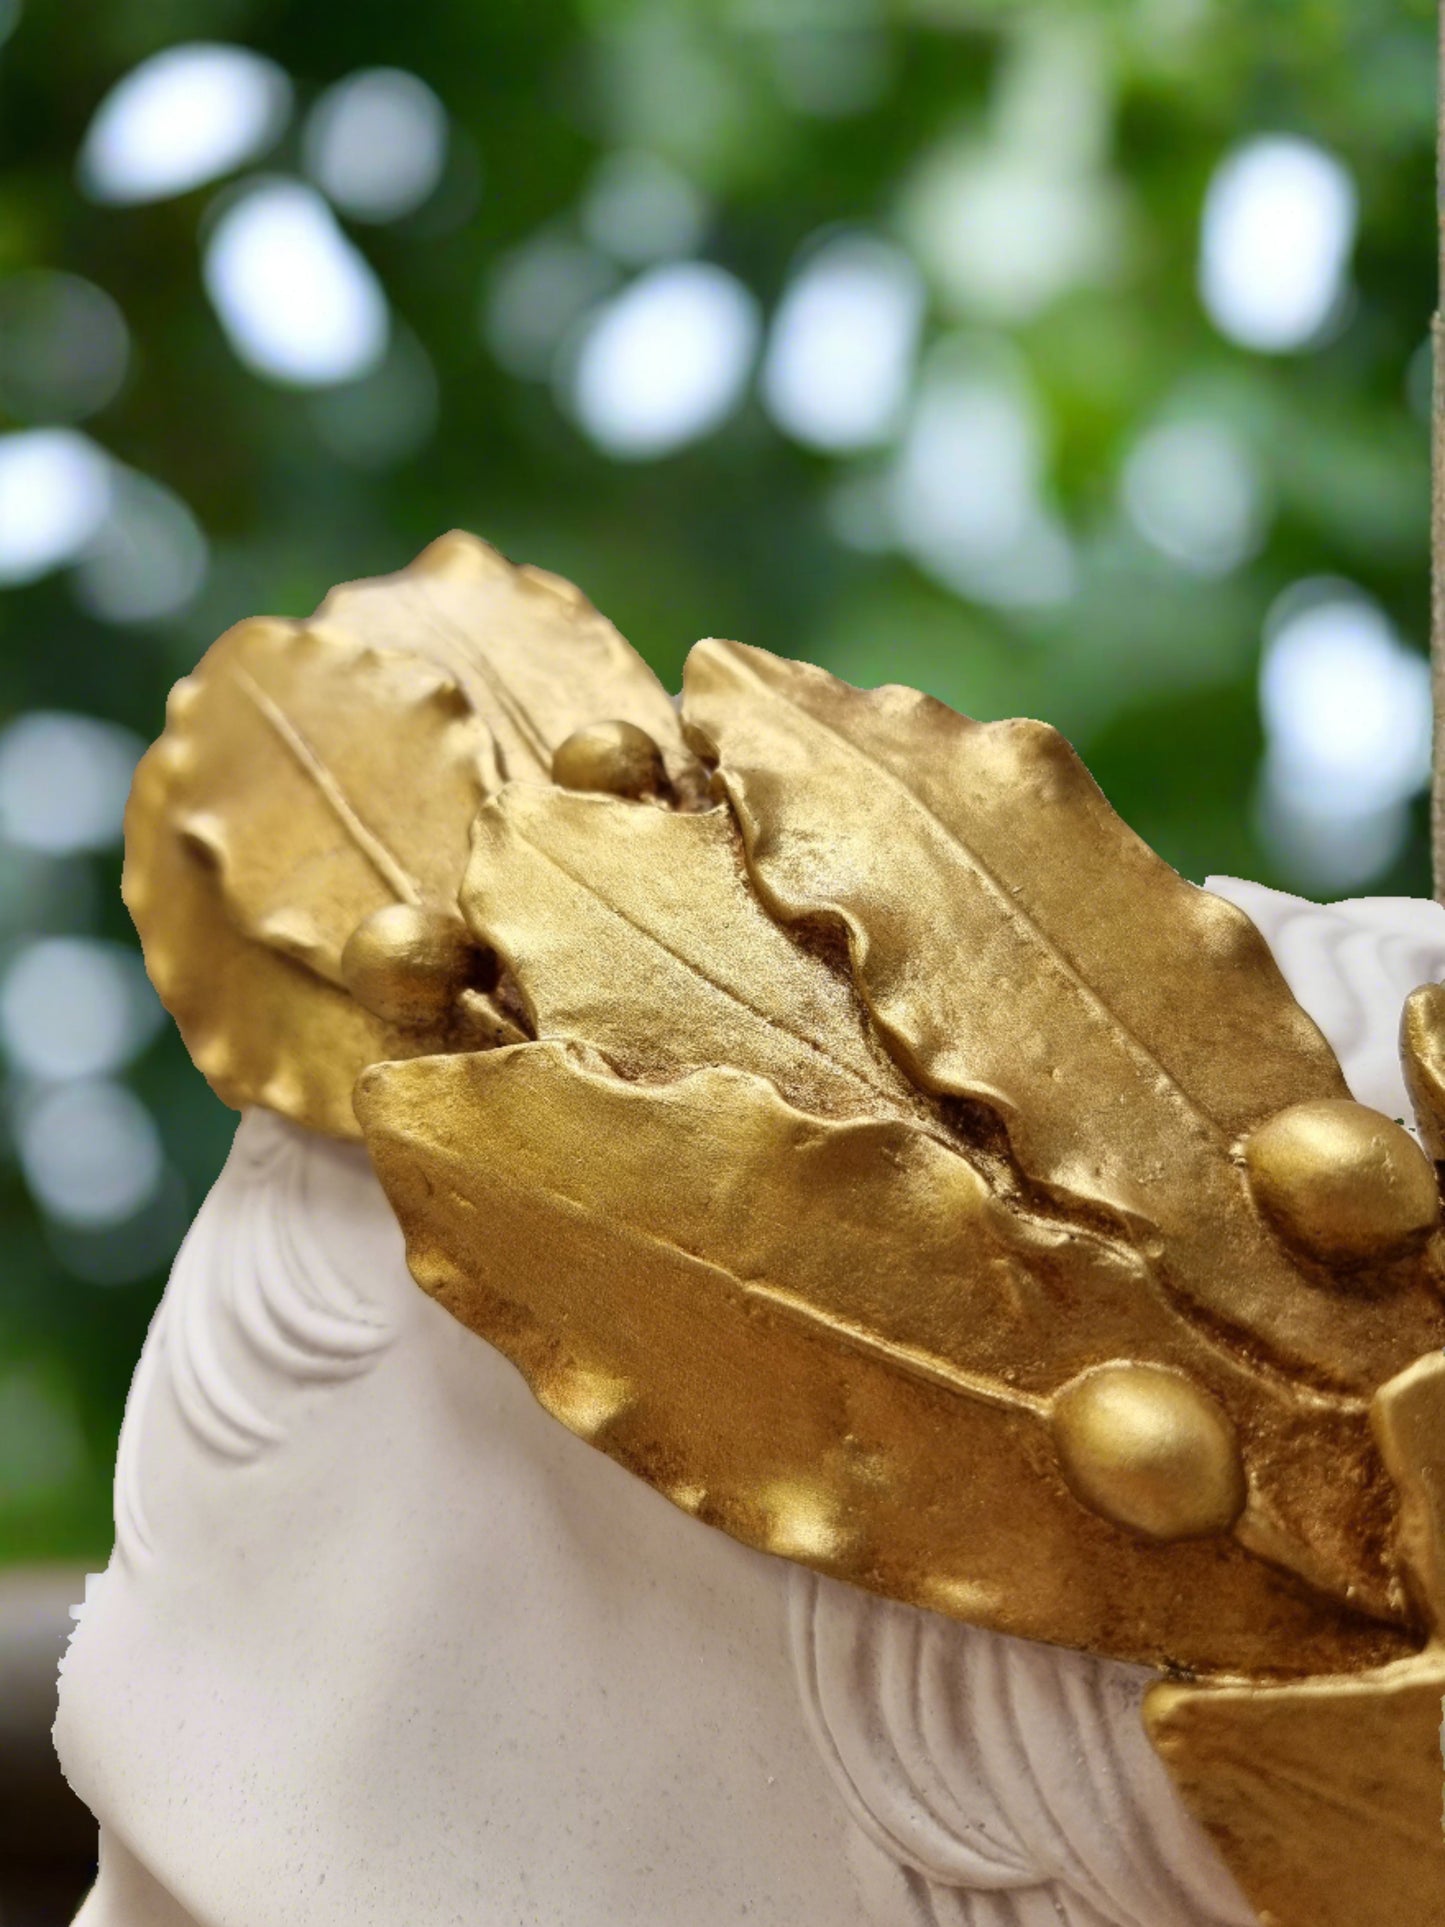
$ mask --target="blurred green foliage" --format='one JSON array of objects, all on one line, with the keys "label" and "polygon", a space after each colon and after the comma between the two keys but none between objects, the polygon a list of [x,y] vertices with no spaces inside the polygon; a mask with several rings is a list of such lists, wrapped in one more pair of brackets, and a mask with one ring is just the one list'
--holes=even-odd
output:
[{"label": "blurred green foliage", "polygon": [[[1256,686],[1263,623],[1277,595],[1303,577],[1342,576],[1369,593],[1412,648],[1426,637],[1428,471],[1421,349],[1432,304],[1433,10],[1422,0],[1092,0],[1058,9],[929,0],[878,9],[805,0],[422,0],[408,7],[354,0],[32,0],[0,15],[0,276],[62,268],[107,291],[131,330],[128,376],[84,432],[188,503],[210,543],[205,586],[167,618],[119,625],[86,611],[65,568],[0,593],[0,722],[38,708],[80,712],[155,735],[167,688],[223,627],[249,612],[306,613],[334,581],[398,567],[436,533],[458,524],[580,582],[672,684],[695,637],[721,633],[826,664],[857,682],[911,681],[978,715],[1037,712],[1070,732],[1121,813],[1189,876],[1228,870],[1288,885],[1297,880],[1254,828],[1262,739]],[[1003,356],[1041,423],[1042,490],[1073,554],[1068,590],[1039,605],[958,593],[868,524],[889,471],[889,447],[843,457],[801,447],[770,421],[754,387],[717,431],[656,460],[613,460],[575,425],[557,381],[515,375],[490,350],[483,320],[509,258],[541,232],[583,248],[579,209],[614,149],[661,155],[704,197],[700,254],[736,275],[770,316],[801,247],[837,223],[916,243],[929,180],[1006,139],[1022,152],[1049,138],[1050,86],[1083,127],[1064,171],[1104,240],[1045,297],[987,311],[920,250],[932,286],[924,342],[957,335],[971,355]],[[235,355],[202,289],[201,246],[235,186],[224,180],[142,206],[97,205],[77,185],[76,158],[98,103],[132,66],[161,48],[195,40],[234,42],[269,55],[295,82],[296,115],[259,169],[299,172],[305,111],[322,90],[356,69],[392,65],[422,77],[451,117],[445,177],[414,214],[346,230],[380,276],[415,380],[416,433],[367,437],[368,408],[408,405],[367,386],[316,394],[266,381]],[[36,1211],[16,1160],[0,1150],[0,1556],[104,1555],[115,1428],[167,1255],[126,1284],[87,1283],[71,1235]],[[1360,204],[1348,301],[1315,345],[1275,355],[1232,344],[1204,311],[1197,284],[1202,205],[1221,158],[1252,135],[1283,133],[1318,142],[1350,170]],[[1141,434],[1180,407],[1226,424],[1248,456],[1265,507],[1254,552],[1204,574],[1151,548],[1121,508],[1120,477]],[[130,939],[118,892],[119,853],[54,858],[0,849],[0,942],[74,931]],[[168,1033],[130,1068],[193,1210],[224,1154],[230,1123]],[[1427,885],[1420,805],[1407,844],[1369,888],[1423,894]],[[594,259],[599,287],[632,271]],[[28,1095],[11,1070],[11,1121]]]}]

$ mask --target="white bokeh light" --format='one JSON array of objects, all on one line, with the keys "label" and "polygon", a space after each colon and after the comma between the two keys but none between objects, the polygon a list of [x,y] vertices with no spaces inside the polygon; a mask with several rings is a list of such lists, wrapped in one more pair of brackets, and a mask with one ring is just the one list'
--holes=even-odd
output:
[{"label": "white bokeh light", "polygon": [[34,581],[72,558],[96,534],[111,506],[113,477],[111,461],[99,447],[73,428],[36,428],[0,436],[0,585]]},{"label": "white bokeh light", "polygon": [[113,1289],[164,1272],[185,1234],[190,1214],[185,1184],[173,1166],[165,1165],[160,1181],[135,1210],[122,1220],[95,1224],[59,1223],[53,1217],[47,1226],[47,1241],[54,1256],[67,1273],[89,1284]]},{"label": "white bokeh light", "polygon": [[106,406],[122,387],[130,360],[130,334],[118,305],[103,289],[77,275],[45,269],[28,269],[0,279],[0,404],[18,420],[48,424],[78,421]]},{"label": "white bokeh light", "polygon": [[775,85],[795,111],[825,119],[838,119],[865,112],[882,98],[894,74],[894,47],[870,0],[830,0],[827,7],[818,7],[805,4],[750,8],[745,16],[767,36],[763,43]]},{"label": "white bokeh light", "polygon": [[97,109],[84,138],[79,165],[81,182],[91,199],[112,204],[145,203],[176,195],[218,178],[269,149],[285,127],[291,108],[291,86],[284,72],[272,62],[242,47],[199,42],[171,47],[142,62],[111,89]]},{"label": "white bokeh light", "polygon": [[92,1229],[125,1222],[153,1200],[164,1181],[165,1169],[160,1137],[153,1119],[141,1100],[123,1085],[105,1079],[64,1082],[35,1091],[18,1108],[15,1129],[20,1165],[32,1194],[44,1212],[62,1224]]},{"label": "white bokeh light", "polygon": [[655,268],[636,279],[595,315],[578,343],[569,379],[570,403],[580,426],[603,450],[619,459],[647,459],[667,454],[713,431],[733,412],[744,394],[757,349],[760,327],[756,302],[741,282],[713,263],[689,262]]},{"label": "white bokeh light", "polygon": [[135,767],[144,747],[139,737],[115,724],[88,716],[59,711],[32,711],[15,718],[0,733],[0,837],[10,844],[45,855],[69,855],[110,848],[120,840],[124,807]]},{"label": "white bokeh light", "polygon": [[219,214],[205,245],[204,275],[207,291],[236,354],[253,370],[280,382],[301,386],[323,386],[360,377],[381,362],[389,341],[389,319],[385,296],[369,264],[342,232],[323,198],[311,188],[289,180],[270,179],[252,187]]},{"label": "white bokeh light", "polygon": [[545,228],[499,258],[487,281],[480,317],[483,336],[495,359],[509,372],[525,379],[544,379],[552,372],[558,348],[582,314],[616,285],[616,268],[601,254],[562,231]]},{"label": "white bokeh light", "polygon": [[1286,352],[1307,347],[1320,334],[1339,307],[1345,292],[1357,217],[1357,197],[1351,174],[1337,158],[1313,143],[1290,135],[1254,138],[1224,158],[1209,184],[1202,217],[1199,271],[1200,295],[1215,326],[1232,341],[1262,352]]},{"label": "white bokeh light", "polygon": [[1092,173],[1058,166],[1051,155],[950,143],[924,164],[904,196],[904,231],[927,265],[947,301],[961,313],[1008,325],[1028,320],[1076,285],[1108,280],[1123,253],[1123,222],[1118,196],[1110,184]]},{"label": "white bokeh light", "polygon": [[1130,223],[1126,191],[1109,168],[1116,63],[1098,23],[1065,8],[1043,16],[1021,8],[1015,31],[1003,37],[983,127],[971,124],[926,146],[903,186],[898,212],[902,234],[923,264],[943,301],[960,315],[1006,326],[1028,321],[1075,287],[1108,283],[1128,258]]},{"label": "white bokeh light", "polygon": [[694,184],[659,156],[645,152],[624,150],[603,158],[581,203],[580,216],[584,234],[596,248],[631,267],[690,254],[702,240],[708,213],[706,201]]},{"label": "white bokeh light", "polygon": [[1426,659],[1401,645],[1386,617],[1372,602],[1342,584],[1298,585],[1270,625],[1261,670],[1261,706],[1271,749],[1284,776],[1300,787],[1319,788],[1341,806],[1366,806],[1411,795],[1426,783],[1430,769],[1431,717],[1429,670]]},{"label": "white bokeh light", "polygon": [[911,418],[893,477],[891,520],[905,549],[925,571],[959,594],[1002,606],[1044,605],[1065,599],[1074,588],[1075,566],[1069,534],[1042,499],[1044,452],[1038,409],[1021,369],[1006,356],[954,354],[946,343],[933,356]]},{"label": "white bokeh light", "polygon": [[1402,644],[1381,610],[1347,583],[1309,580],[1285,592],[1270,615],[1260,678],[1260,698],[1267,743],[1261,794],[1262,827],[1278,854],[1305,882],[1345,890],[1366,881],[1394,860],[1408,831],[1408,802],[1429,781],[1433,709],[1428,662]]},{"label": "white bokeh light", "polygon": [[209,552],[205,536],[189,509],[173,492],[151,478],[116,465],[111,505],[96,534],[77,558],[74,585],[78,601],[90,613],[103,621],[124,624],[155,620],[176,614],[193,600],[206,580]]},{"label": "white bokeh light", "polygon": [[1266,779],[1260,790],[1257,815],[1260,838],[1294,883],[1320,898],[1348,896],[1378,877],[1398,860],[1410,836],[1410,813],[1406,803],[1394,803],[1363,811],[1337,812],[1322,803],[1307,803],[1291,791],[1278,789]]},{"label": "white bokeh light", "polygon": [[1129,520],[1152,546],[1187,569],[1204,576],[1224,575],[1257,551],[1264,533],[1265,508],[1259,472],[1244,441],[1224,423],[1198,418],[1162,422],[1146,431],[1128,454],[1120,489]]},{"label": "white bokeh light", "polygon": [[400,218],[422,205],[438,187],[447,161],[448,120],[445,108],[430,87],[416,75],[397,68],[376,68],[353,73],[327,90],[314,105],[306,123],[303,146],[305,170],[339,208],[355,219],[380,223]]},{"label": "white bokeh light", "polygon": [[18,948],[0,977],[0,1039],[9,1065],[23,1076],[49,1082],[104,1076],[124,1068],[155,1038],[164,1015],[135,952],[119,944],[88,937],[35,938]]},{"label": "white bokeh light", "polygon": [[840,452],[868,446],[886,438],[898,422],[908,396],[924,309],[922,282],[910,259],[888,243],[865,235],[848,235],[826,242],[803,263],[785,291],[772,323],[762,377],[764,402],[776,423],[795,440],[820,449]]}]

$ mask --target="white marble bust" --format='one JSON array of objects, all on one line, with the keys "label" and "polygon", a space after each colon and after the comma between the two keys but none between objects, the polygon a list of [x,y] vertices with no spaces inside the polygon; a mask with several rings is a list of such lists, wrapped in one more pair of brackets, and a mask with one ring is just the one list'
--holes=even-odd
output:
[{"label": "white marble bust", "polygon": [[[618,1927],[717,1927],[738,1921],[822,1927],[1251,1927],[1253,1912],[1176,1796],[1139,1720],[1146,1672],[985,1632],[875,1598],[744,1547],[682,1514],[546,1416],[509,1364],[413,1286],[400,1234],[364,1156],[254,1111],[180,1255],[133,1384],[116,1474],[116,1552],[89,1593],[63,1672],[57,1742],[68,1777],[101,1822],[101,1873],[76,1927]],[[1320,908],[1227,879],[1213,884],[1255,918],[1298,997],[1334,1044],[1357,1099],[1407,1116],[1395,1040],[1402,1001],[1418,983],[1445,975],[1445,909],[1396,899]]]}]

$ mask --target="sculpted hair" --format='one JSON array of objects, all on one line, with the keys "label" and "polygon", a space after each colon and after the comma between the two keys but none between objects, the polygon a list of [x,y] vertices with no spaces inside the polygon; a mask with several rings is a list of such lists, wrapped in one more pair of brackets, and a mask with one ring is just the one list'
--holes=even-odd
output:
[{"label": "sculpted hair", "polygon": [[132,1562],[149,1556],[155,1533],[143,1499],[147,1435],[157,1399],[167,1398],[188,1446],[217,1464],[244,1464],[284,1439],[289,1409],[301,1388],[338,1382],[367,1369],[392,1336],[384,1307],[367,1299],[357,1283],[371,1267],[344,1267],[314,1229],[321,1203],[343,1193],[354,1217],[399,1245],[395,1229],[362,1158],[353,1151],[326,1145],[266,1111],[255,1110],[242,1119],[227,1166],[227,1182],[215,1187],[199,1212],[174,1265],[167,1291],[138,1366],[118,1452],[115,1493],[117,1555]]},{"label": "sculpted hair", "polygon": [[805,1721],[853,1822],[853,1861],[877,1927],[1253,1927],[1256,1917],[1198,1824],[1189,1816],[1145,1733],[1140,1707],[1153,1675],[1142,1669],[976,1629],[793,1569],[787,1579],[791,1648]]}]

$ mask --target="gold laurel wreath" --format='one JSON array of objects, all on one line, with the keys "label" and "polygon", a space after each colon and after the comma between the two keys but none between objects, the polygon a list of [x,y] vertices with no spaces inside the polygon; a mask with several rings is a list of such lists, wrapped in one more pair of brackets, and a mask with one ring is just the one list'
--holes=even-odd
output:
[{"label": "gold laurel wreath", "polygon": [[[248,621],[226,634],[173,694],[165,733],[140,766],[128,818],[125,888],[155,984],[218,1094],[367,1144],[422,1287],[520,1367],[546,1409],[687,1511],[745,1542],[920,1607],[1164,1671],[1145,1709],[1153,1740],[1265,1921],[1283,1927],[1422,1927],[1445,1918],[1438,1723],[1445,1682],[1445,1250],[1435,1166],[1400,1124],[1351,1102],[1337,1062],[1243,913],[1184,882],[1117,819],[1064,739],[1037,722],[975,723],[908,689],[855,690],[816,669],[729,642],[696,646],[679,708],[575,588],[454,533],[398,575],[336,590],[310,622]],[[1406,1016],[1406,1070],[1430,1153],[1445,1154],[1445,993],[1426,986]]]}]

